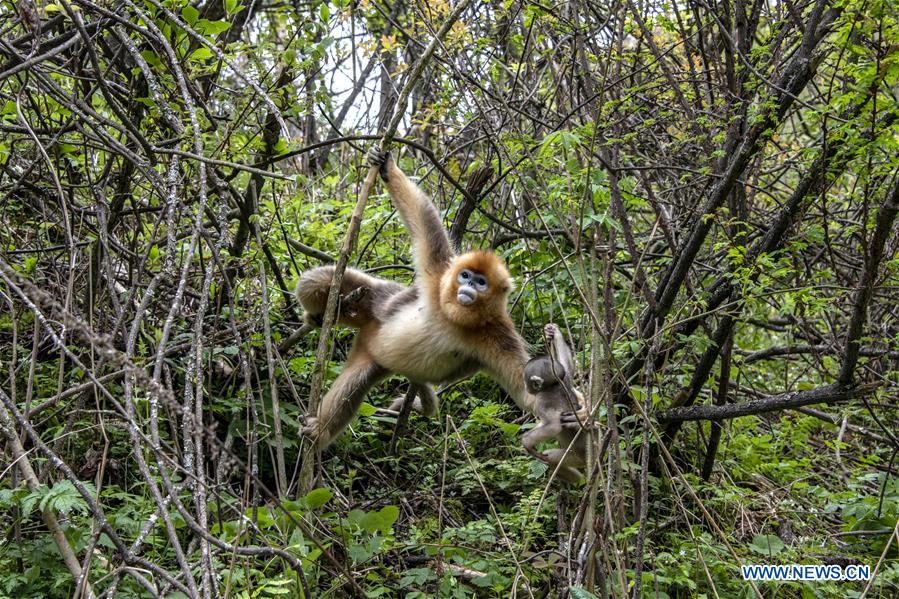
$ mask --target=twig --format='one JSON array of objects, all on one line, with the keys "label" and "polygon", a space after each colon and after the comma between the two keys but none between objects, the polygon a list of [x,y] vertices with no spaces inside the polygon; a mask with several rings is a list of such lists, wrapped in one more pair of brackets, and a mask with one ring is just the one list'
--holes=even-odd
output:
[{"label": "twig", "polygon": [[397,421],[388,448],[388,454],[395,455],[398,439],[402,437],[405,432],[410,412],[418,390],[417,384],[411,382],[405,395],[401,409],[397,417]]}]

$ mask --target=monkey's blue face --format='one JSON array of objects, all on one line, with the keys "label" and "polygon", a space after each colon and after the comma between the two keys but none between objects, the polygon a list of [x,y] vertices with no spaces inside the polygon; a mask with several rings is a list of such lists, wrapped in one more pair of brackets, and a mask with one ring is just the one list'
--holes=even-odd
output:
[{"label": "monkey's blue face", "polygon": [[466,306],[473,304],[478,299],[478,294],[486,292],[489,285],[486,277],[479,272],[468,269],[462,269],[457,276],[457,282],[459,285],[457,292],[457,300],[461,305]]}]

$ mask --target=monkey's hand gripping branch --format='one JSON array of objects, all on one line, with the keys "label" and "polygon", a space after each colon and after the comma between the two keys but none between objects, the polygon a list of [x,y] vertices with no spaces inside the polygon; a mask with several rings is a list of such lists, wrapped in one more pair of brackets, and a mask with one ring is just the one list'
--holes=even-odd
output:
[{"label": "monkey's hand gripping branch", "polygon": [[389,166],[391,158],[389,151],[382,150],[377,146],[373,146],[369,151],[367,155],[367,160],[369,167],[378,169],[378,173],[385,182],[388,180]]},{"label": "monkey's hand gripping branch", "polygon": [[582,428],[588,430],[592,429],[594,425],[593,415],[586,405],[580,404],[576,412],[563,412],[560,416],[560,422],[563,428],[568,430],[575,431]]}]

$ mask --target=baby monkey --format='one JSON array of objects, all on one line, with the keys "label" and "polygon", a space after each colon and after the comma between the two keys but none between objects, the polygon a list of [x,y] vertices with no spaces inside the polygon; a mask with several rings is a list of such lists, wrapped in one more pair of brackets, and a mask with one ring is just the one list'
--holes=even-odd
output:
[{"label": "baby monkey", "polygon": [[[540,424],[522,436],[522,444],[529,453],[548,464],[551,471],[557,469],[559,478],[567,482],[576,483],[584,478],[578,468],[585,464],[586,456],[587,431],[580,432],[579,416],[586,417],[586,403],[581,393],[573,386],[572,379],[576,372],[572,353],[557,325],[550,323],[545,326],[544,333],[548,355],[536,357],[526,363],[523,373],[524,381],[527,391],[536,397],[534,414],[540,419]],[[554,438],[558,441],[559,448],[540,452],[535,449],[537,444]]]}]

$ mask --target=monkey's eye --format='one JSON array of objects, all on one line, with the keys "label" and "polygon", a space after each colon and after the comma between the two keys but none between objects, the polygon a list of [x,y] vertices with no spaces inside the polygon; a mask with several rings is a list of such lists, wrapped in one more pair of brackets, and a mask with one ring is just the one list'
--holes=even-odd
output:
[{"label": "monkey's eye", "polygon": [[468,269],[462,269],[457,276],[457,282],[463,285],[474,287],[478,291],[482,292],[486,290],[488,286],[488,283],[486,277],[479,273]]}]

